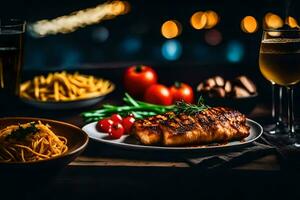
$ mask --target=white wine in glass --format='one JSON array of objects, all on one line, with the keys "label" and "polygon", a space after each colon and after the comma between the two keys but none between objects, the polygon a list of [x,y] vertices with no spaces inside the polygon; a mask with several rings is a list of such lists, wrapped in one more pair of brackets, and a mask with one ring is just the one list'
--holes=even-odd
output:
[{"label": "white wine in glass", "polygon": [[291,138],[295,138],[294,120],[293,103],[293,86],[299,82],[300,82],[300,29],[295,29],[285,28],[287,29],[264,30],[260,49],[259,62],[260,70],[264,77],[268,80],[273,84],[277,84],[283,86],[287,88],[288,98],[288,131]]},{"label": "white wine in glass", "polygon": [[279,38],[277,39],[266,39],[262,40],[261,45],[259,61],[260,69],[264,77],[270,81],[282,86],[288,86],[296,84],[300,81],[300,38],[294,39],[285,39]]}]

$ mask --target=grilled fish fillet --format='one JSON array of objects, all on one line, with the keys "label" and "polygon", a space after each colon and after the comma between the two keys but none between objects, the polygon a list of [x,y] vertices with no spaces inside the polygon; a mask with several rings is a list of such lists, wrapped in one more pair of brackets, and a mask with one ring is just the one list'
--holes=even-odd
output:
[{"label": "grilled fish fillet", "polygon": [[147,145],[181,146],[204,144],[219,142],[226,142],[236,140],[240,140],[248,136],[250,128],[246,124],[246,117],[239,112],[228,108],[220,107],[216,107],[212,108],[209,108],[197,114],[192,116],[184,114],[176,114],[172,112],[154,116],[141,120],[137,120],[133,125],[131,135],[135,136],[142,144]]}]

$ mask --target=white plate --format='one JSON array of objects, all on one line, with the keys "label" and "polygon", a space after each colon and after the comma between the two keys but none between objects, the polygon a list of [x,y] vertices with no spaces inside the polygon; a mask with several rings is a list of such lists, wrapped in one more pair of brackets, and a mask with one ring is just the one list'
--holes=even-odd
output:
[{"label": "white plate", "polygon": [[262,126],[258,123],[250,119],[247,119],[247,125],[250,126],[250,135],[242,141],[234,141],[223,145],[217,144],[213,144],[200,146],[184,147],[175,147],[153,146],[149,146],[143,145],[133,137],[128,135],[124,135],[119,139],[110,139],[107,133],[102,133],[96,130],[96,123],[98,122],[93,122],[86,125],[82,128],[88,135],[92,139],[101,143],[109,144],[110,145],[124,148],[129,149],[152,150],[176,151],[202,150],[204,151],[211,150],[216,150],[228,148],[232,148],[244,146],[249,144],[258,139],[262,135],[263,131]]},{"label": "white plate", "polygon": [[66,109],[81,108],[91,106],[96,104],[102,100],[103,100],[106,95],[102,95],[104,96],[100,96],[86,99],[70,101],[62,101],[58,102],[52,101],[44,101],[46,102],[34,100],[22,98],[20,99],[25,103],[38,108],[47,109]]}]

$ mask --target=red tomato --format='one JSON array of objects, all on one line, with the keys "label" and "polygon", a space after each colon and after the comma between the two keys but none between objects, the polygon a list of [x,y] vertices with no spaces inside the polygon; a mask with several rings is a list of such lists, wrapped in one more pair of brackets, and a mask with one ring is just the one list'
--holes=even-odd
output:
[{"label": "red tomato", "polygon": [[110,119],[108,118],[104,118],[106,119],[99,120],[97,124],[97,126],[96,126],[98,131],[108,133],[110,128],[111,128],[114,122]]},{"label": "red tomato", "polygon": [[132,126],[134,124],[135,120],[135,118],[129,115],[130,116],[128,116],[124,118],[122,123],[125,130],[125,133],[129,134]]},{"label": "red tomato", "polygon": [[119,114],[114,114],[113,115],[112,114],[110,118],[113,122],[122,123],[123,119],[122,118]]},{"label": "red tomato", "polygon": [[128,68],[125,72],[124,77],[124,86],[128,93],[136,97],[143,97],[144,94],[147,88],[152,85],[156,83],[157,83],[157,74],[151,67],[143,65],[138,65],[136,66],[132,66]]},{"label": "red tomato", "polygon": [[123,125],[120,123],[118,123],[114,122],[109,133],[110,137],[112,137],[114,139],[118,139],[123,135],[125,130],[124,129]]},{"label": "red tomato", "polygon": [[160,84],[156,84],[151,86],[146,90],[146,92],[144,96],[144,100],[147,102],[155,104],[164,105],[171,105],[172,103],[172,96],[169,90],[166,86]]},{"label": "red tomato", "polygon": [[175,103],[177,101],[182,101],[182,100],[188,103],[193,103],[194,101],[194,95],[192,87],[187,84],[178,82],[174,82],[176,83],[174,85],[170,87],[170,92],[173,98],[173,103]]}]

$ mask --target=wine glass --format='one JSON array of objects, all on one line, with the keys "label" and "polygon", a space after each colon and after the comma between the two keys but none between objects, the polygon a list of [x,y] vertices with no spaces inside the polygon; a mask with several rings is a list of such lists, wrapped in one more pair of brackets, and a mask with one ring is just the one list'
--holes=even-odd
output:
[{"label": "wine glass", "polygon": [[277,29],[264,29],[260,48],[259,61],[260,70],[263,76],[273,84],[277,84],[286,88],[287,89],[288,115],[288,133],[291,140],[296,146],[298,146],[294,125],[294,116],[293,93],[293,86],[299,82],[300,82],[300,29],[296,28],[285,27]]},{"label": "wine glass", "polygon": [[273,82],[271,82],[272,94],[272,105],[271,109],[272,119],[273,123],[264,127],[265,130],[264,131],[269,134],[271,135],[275,135],[285,133],[285,126],[283,120],[283,104],[282,99],[283,91],[283,87],[278,85]]}]

